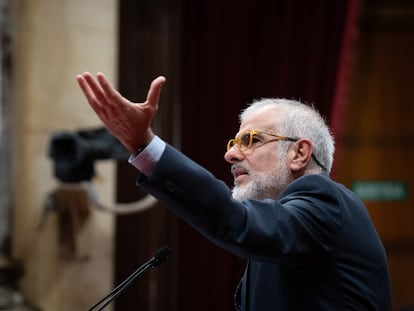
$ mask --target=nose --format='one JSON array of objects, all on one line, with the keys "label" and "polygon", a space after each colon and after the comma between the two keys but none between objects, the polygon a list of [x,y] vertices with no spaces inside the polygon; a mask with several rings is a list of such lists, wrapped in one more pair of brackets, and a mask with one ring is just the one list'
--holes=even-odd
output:
[{"label": "nose", "polygon": [[229,163],[231,164],[242,161],[244,157],[244,155],[243,154],[237,146],[238,145],[235,145],[227,151],[224,155],[224,159]]}]

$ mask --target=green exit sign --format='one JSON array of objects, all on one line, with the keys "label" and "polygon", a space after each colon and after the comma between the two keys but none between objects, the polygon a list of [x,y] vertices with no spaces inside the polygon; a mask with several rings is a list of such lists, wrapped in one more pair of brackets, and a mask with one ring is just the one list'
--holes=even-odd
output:
[{"label": "green exit sign", "polygon": [[402,201],[407,200],[408,196],[407,191],[407,183],[400,181],[355,181],[352,185],[352,191],[358,195],[362,200],[371,201]]}]

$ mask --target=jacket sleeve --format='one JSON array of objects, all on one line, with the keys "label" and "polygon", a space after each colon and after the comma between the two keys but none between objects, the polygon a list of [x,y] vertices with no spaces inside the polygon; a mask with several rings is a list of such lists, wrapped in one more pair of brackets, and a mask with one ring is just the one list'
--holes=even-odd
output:
[{"label": "jacket sleeve", "polygon": [[340,230],[341,218],[340,205],[334,194],[333,182],[325,175],[307,175],[293,182],[285,191],[279,200],[266,200],[262,201],[248,200],[240,202],[233,199],[229,187],[206,170],[172,147],[168,144],[152,175],[138,177],[137,184],[159,200],[176,214],[213,242],[238,256],[246,259],[261,260],[278,260],[295,257],[317,256],[322,252],[331,251]]}]

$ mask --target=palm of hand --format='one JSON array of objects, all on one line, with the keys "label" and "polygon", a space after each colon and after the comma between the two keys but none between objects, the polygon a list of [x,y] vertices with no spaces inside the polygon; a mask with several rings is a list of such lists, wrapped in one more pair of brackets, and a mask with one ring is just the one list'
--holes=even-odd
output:
[{"label": "palm of hand", "polygon": [[154,135],[151,129],[151,122],[158,109],[158,104],[161,88],[165,81],[165,77],[157,77],[151,84],[146,100],[142,103],[133,103],[121,95],[108,81],[103,74],[98,73],[96,79],[88,72],[77,76],[78,83],[86,97],[89,104],[101,120],[105,126],[133,155],[138,148],[149,143]]}]

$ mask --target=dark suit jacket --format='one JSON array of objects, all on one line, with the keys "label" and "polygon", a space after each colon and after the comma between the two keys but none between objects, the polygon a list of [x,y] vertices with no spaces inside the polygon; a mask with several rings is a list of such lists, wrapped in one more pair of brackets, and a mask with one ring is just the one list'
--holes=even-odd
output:
[{"label": "dark suit jacket", "polygon": [[255,201],[251,200],[240,202],[233,199],[229,188],[209,172],[168,145],[152,175],[148,177],[141,175],[138,179],[138,184],[168,206],[172,211],[185,220],[213,242],[236,255],[248,260],[246,271],[236,294],[236,305],[238,310],[260,311],[323,310],[331,311],[344,310],[391,310],[390,286],[386,255],[383,246],[364,206],[352,192],[323,174],[312,174],[301,177],[290,184],[278,200]]}]

